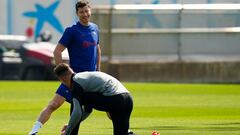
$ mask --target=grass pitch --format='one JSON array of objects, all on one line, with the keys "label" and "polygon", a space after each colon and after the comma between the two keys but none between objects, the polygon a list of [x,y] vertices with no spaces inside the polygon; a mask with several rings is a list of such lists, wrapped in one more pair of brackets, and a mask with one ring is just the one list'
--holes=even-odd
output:
[{"label": "grass pitch", "polygon": [[[131,119],[131,129],[140,135],[150,135],[155,130],[161,133],[161,135],[240,135],[240,85],[227,85],[176,84],[139,83],[123,83],[129,89],[133,96],[134,102],[134,108]],[[12,82],[0,81],[0,135],[27,135],[40,112],[48,103],[54,94],[60,82]],[[112,135],[112,125],[104,113],[94,110],[91,116],[81,124],[79,135]],[[51,118],[43,127],[40,131],[39,135],[59,135],[63,124],[67,123],[69,118],[69,106],[66,102],[61,108],[54,112]]]}]

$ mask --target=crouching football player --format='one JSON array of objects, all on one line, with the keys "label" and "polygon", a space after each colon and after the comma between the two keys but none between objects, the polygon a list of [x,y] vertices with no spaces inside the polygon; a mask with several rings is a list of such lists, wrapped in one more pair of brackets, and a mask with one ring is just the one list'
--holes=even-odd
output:
[{"label": "crouching football player", "polygon": [[[66,64],[62,63],[55,67],[54,71],[60,81],[71,89],[72,94],[73,98],[73,104],[74,108],[67,126],[62,129],[62,135],[70,135],[71,132],[78,123],[80,121],[84,120],[91,112],[92,108],[97,110],[102,111],[108,112],[111,118],[113,125],[113,131],[114,135],[128,135],[129,123],[130,116],[133,108],[133,101],[131,96],[128,90],[115,78],[105,73],[101,72],[88,72],[74,73],[73,70]],[[84,106],[85,108],[81,107]]]}]

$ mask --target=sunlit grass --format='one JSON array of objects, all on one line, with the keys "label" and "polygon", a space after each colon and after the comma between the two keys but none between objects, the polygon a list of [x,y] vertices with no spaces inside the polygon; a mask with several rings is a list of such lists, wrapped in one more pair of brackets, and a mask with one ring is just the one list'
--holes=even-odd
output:
[{"label": "sunlit grass", "polygon": [[[181,134],[188,135],[225,135],[227,134],[236,135],[240,134],[240,85],[188,84],[170,84],[148,83],[123,83],[129,89],[133,96],[134,102],[134,108],[131,119],[131,129],[140,135],[149,135],[155,130],[161,133],[161,135],[177,135]],[[26,135],[30,131],[40,112],[48,103],[54,94],[60,82],[11,82],[1,81],[0,86],[0,135]],[[103,112],[94,111],[92,115],[85,121],[81,125],[79,134],[86,135],[112,135],[112,125],[110,121]],[[68,103],[66,103],[53,114],[51,118],[43,127],[40,131],[38,135],[59,135],[62,125],[68,122],[69,116],[69,107]]]}]

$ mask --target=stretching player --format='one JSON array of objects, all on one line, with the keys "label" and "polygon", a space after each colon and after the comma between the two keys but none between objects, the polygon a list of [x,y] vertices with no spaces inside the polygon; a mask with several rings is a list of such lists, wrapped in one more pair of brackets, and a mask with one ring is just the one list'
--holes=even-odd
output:
[{"label": "stretching player", "polygon": [[74,108],[70,119],[67,127],[62,129],[62,135],[70,135],[72,131],[79,122],[84,120],[91,112],[92,108],[101,111],[109,112],[113,125],[114,130],[113,131],[114,135],[128,135],[129,121],[133,106],[132,98],[128,90],[115,78],[105,73],[101,72],[86,72],[74,73],[73,70],[66,64],[62,63],[55,67],[54,71],[57,76],[62,83],[69,87],[72,94]]}]

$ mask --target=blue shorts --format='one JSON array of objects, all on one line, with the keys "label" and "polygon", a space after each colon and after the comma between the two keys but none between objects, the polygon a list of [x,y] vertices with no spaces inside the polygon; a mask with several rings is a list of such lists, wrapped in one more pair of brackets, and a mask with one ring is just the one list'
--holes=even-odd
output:
[{"label": "blue shorts", "polygon": [[65,98],[67,102],[71,103],[72,101],[72,96],[70,91],[68,87],[62,83],[61,83],[56,92],[59,96],[60,95]]}]

